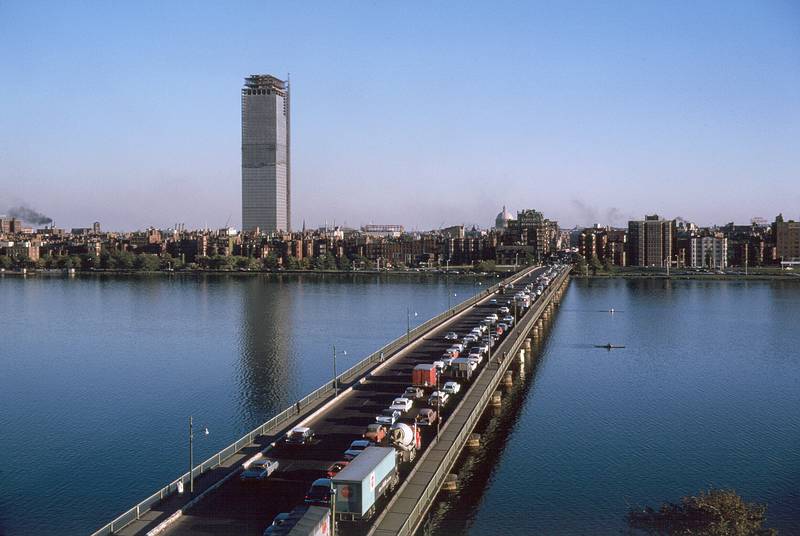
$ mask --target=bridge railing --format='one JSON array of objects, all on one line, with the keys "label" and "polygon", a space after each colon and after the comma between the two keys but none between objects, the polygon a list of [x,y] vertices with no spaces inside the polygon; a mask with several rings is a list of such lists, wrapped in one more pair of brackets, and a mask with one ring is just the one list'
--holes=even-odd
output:
[{"label": "bridge railing", "polygon": [[[400,536],[405,536],[413,534],[423,517],[438,494],[445,479],[460,455],[467,440],[477,422],[483,416],[483,410],[472,411],[461,427],[453,442],[454,448],[450,448],[437,468],[414,507],[397,533]],[[564,283],[569,273],[568,268],[550,285],[542,296],[534,302],[534,306],[523,318],[517,328],[516,335],[507,354],[506,361],[496,371],[478,401],[476,408],[485,408],[488,404],[490,398],[497,388],[505,370],[505,365],[517,355],[534,324],[548,304],[551,297]],[[429,448],[429,452],[438,442],[438,437],[433,440]],[[375,534],[375,528],[368,534]]]},{"label": "bridge railing", "polygon": [[[501,285],[515,280],[529,272],[535,267],[528,267],[483,290],[466,300],[410,330],[407,335],[402,335],[360,361],[336,377],[339,385],[346,385],[360,377],[385,357],[387,358],[398,350],[414,342],[430,329],[470,307],[486,295],[495,292]],[[310,405],[333,395],[334,391],[334,379],[326,383],[212,456],[192,469],[192,476],[195,480],[204,473],[218,467],[244,447],[253,443],[257,437],[279,432],[287,423],[297,417]],[[190,480],[190,474],[188,471],[123,513],[93,533],[92,536],[102,536],[112,534],[138,519],[160,501],[178,491],[180,482],[186,490]]]}]

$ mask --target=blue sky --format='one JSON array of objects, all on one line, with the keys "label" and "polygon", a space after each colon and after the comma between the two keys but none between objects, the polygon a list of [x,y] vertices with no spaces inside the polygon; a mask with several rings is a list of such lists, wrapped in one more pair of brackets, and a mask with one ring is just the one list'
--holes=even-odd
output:
[{"label": "blue sky", "polygon": [[217,2],[0,2],[0,211],[22,202],[54,218],[58,227],[86,226],[99,219],[105,228],[131,229],[185,222],[189,227],[240,225],[240,89],[243,77],[251,73],[292,74],[293,225],[400,223],[413,230],[462,223],[488,225],[504,203],[512,210],[535,207],[565,226],[623,222],[653,212],[703,223],[747,222],[752,216],[800,215],[800,3],[792,1],[733,2]]}]

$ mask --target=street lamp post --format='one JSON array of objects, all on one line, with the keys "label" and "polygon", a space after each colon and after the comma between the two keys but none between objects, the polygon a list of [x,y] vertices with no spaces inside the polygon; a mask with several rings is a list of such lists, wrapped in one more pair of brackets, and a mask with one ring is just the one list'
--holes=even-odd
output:
[{"label": "street lamp post", "polygon": [[[411,308],[407,307],[407,336],[406,345],[410,344],[410,309]],[[415,310],[414,314],[416,317],[418,313]]]},{"label": "street lamp post", "polygon": [[191,415],[189,418],[189,476],[190,492],[192,495],[194,491],[193,480],[193,418]]},{"label": "street lamp post", "polygon": [[[337,354],[337,350],[335,345],[333,345],[333,373],[334,393],[334,397],[338,396],[338,384],[337,369],[336,362]],[[348,355],[346,350],[341,352],[344,355]]]},{"label": "street lamp post", "polygon": [[440,432],[441,412],[441,393],[439,390],[439,372],[437,369],[436,374],[436,380],[437,402],[437,421],[436,419],[437,424],[436,437],[438,442],[439,432]]}]

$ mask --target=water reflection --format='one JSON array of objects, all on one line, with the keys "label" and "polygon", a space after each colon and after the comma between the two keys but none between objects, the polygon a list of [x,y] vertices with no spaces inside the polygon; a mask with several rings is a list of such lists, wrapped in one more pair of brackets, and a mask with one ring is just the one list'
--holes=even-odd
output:
[{"label": "water reflection", "polygon": [[269,281],[264,277],[249,277],[242,280],[237,290],[240,294],[242,304],[239,325],[239,361],[237,365],[236,379],[239,386],[238,415],[245,428],[252,428],[264,422],[286,406],[297,387],[294,378],[296,370],[295,361],[291,355],[289,343],[293,294],[282,288],[281,281]]}]

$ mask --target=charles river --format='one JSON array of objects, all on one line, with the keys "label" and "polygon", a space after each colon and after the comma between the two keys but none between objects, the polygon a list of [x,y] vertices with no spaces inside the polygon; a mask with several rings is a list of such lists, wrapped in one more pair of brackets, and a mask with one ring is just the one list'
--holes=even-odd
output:
[{"label": "charles river", "polygon": [[[475,279],[419,276],[286,275],[200,276],[149,277],[0,277],[0,535],[87,534],[187,470],[187,417],[210,434],[195,433],[195,461],[203,460],[332,377],[332,344],[337,346],[341,371],[426,318],[482,288]],[[767,524],[786,534],[800,534],[800,282],[573,280],[536,359],[504,412],[487,425],[485,451],[464,457],[461,492],[437,504],[422,534],[623,534],[628,505],[661,503],[711,486],[735,488],[744,498],[768,504]],[[609,342],[627,346],[610,352],[593,346]]]}]

